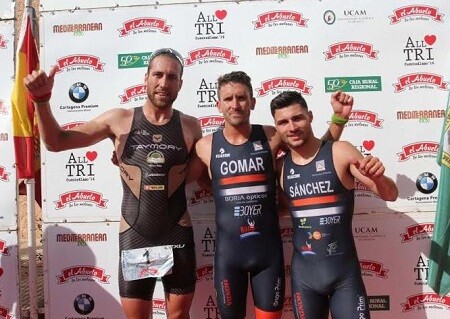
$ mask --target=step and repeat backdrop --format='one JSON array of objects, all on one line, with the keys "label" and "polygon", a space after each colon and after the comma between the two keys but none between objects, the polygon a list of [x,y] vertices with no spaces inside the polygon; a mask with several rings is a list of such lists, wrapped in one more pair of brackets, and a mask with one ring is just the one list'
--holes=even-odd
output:
[{"label": "step and repeat backdrop", "polygon": [[[198,118],[204,134],[213,133],[224,121],[216,108],[218,75],[242,69],[251,76],[257,103],[251,119],[254,123],[273,124],[269,106],[271,99],[283,90],[295,90],[302,93],[314,115],[314,129],[319,136],[326,132],[332,112],[329,100],[332,92],[342,90],[355,96],[355,105],[342,138],[351,142],[363,153],[380,157],[387,168],[386,174],[396,180],[401,194],[396,202],[386,204],[361,184],[356,185],[356,206],[353,227],[365,283],[368,291],[372,318],[445,318],[450,308],[450,296],[438,296],[427,286],[428,254],[434,221],[440,170],[436,158],[449,90],[450,72],[450,9],[447,1],[268,1],[120,1],[80,0],[74,1],[40,0],[40,48],[41,66],[47,71],[53,64],[58,66],[51,103],[54,115],[61,125],[68,128],[85,122],[111,108],[130,108],[142,105],[147,97],[144,79],[150,53],[161,47],[172,47],[183,55],[185,67],[183,86],[174,107]],[[122,193],[119,170],[110,160],[114,145],[108,140],[87,148],[54,153],[42,149],[45,282],[45,313],[47,318],[123,318],[117,288],[118,248],[118,228]],[[192,319],[219,318],[213,286],[213,261],[215,242],[214,203],[210,193],[193,183],[187,187],[187,200],[194,227],[197,251],[197,290],[192,308]],[[288,287],[285,297],[283,318],[293,318],[289,289],[292,226],[289,217],[281,217]],[[158,283],[153,304],[154,318],[165,318],[164,292]],[[11,160],[4,159],[0,152],[0,187],[4,187],[1,173],[14,180]],[[5,43],[8,51],[13,41],[9,32],[0,29],[0,44]],[[6,207],[0,214],[0,225],[14,219]],[[1,137],[9,114],[0,108]],[[0,87],[4,104],[9,106],[8,89]],[[251,297],[249,293],[248,318],[253,316]],[[0,54],[11,54],[0,45]],[[10,140],[0,142],[0,148],[6,147]],[[7,312],[15,311],[5,300]]]}]

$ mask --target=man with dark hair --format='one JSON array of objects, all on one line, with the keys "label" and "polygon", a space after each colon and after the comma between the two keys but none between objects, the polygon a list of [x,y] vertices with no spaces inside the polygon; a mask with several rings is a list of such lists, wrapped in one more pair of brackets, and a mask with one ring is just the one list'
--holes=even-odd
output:
[{"label": "man with dark hair", "polygon": [[[257,319],[277,319],[281,318],[285,295],[285,281],[283,252],[276,203],[276,185],[275,158],[282,145],[274,126],[252,125],[250,121],[250,114],[256,104],[250,77],[244,72],[238,71],[222,75],[218,80],[218,109],[225,119],[224,128],[199,140],[195,147],[197,156],[194,160],[193,170],[189,171],[197,177],[207,170],[212,182],[213,193],[216,209],[216,245],[214,267],[214,282],[221,319],[245,319],[248,282],[250,281]],[[332,97],[333,108],[341,117],[348,117],[352,108],[346,94],[339,93]],[[339,137],[343,129],[342,125],[331,124],[330,128],[335,138]]]},{"label": "man with dark hair", "polygon": [[192,226],[186,208],[185,187],[187,160],[196,142],[202,135],[197,119],[172,108],[174,102],[182,85],[183,61],[179,53],[167,47],[153,52],[149,60],[149,65],[145,78],[147,89],[147,98],[143,106],[132,109],[116,108],[107,111],[90,121],[68,130],[63,130],[53,116],[49,102],[53,86],[56,67],[51,68],[48,75],[43,71],[34,71],[24,79],[30,97],[35,103],[41,136],[48,150],[55,152],[92,145],[104,139],[111,138],[114,144],[123,186],[122,214],[119,239],[120,250],[119,289],[123,308],[127,318],[138,319],[149,319],[152,314],[152,301],[156,280],[154,273],[161,277],[166,295],[167,318],[188,319],[196,282],[195,271],[196,264]]},{"label": "man with dark hair", "polygon": [[359,262],[352,232],[352,220],[354,205],[354,196],[355,178],[384,200],[395,201],[398,195],[398,190],[394,182],[384,175],[385,168],[378,158],[370,156],[364,157],[353,145],[345,141],[325,142],[315,137],[311,126],[313,115],[302,95],[297,92],[282,92],[272,100],[270,106],[277,131],[289,149],[288,153],[279,160],[280,185],[287,197],[294,230],[293,240],[294,250],[291,265],[291,278],[292,302],[296,319],[327,319],[330,311],[333,319],[369,319],[370,315],[366,292],[361,275]]}]

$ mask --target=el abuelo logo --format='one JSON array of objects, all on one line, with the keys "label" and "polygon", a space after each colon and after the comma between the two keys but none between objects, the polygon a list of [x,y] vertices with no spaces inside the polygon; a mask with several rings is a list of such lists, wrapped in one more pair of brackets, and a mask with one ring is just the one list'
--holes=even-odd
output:
[{"label": "el abuelo logo", "polygon": [[442,18],[443,14],[438,12],[440,11],[435,7],[424,5],[410,5],[402,7],[393,10],[394,14],[389,17],[391,24],[396,24],[402,21],[408,22],[417,20],[428,21],[443,22]]},{"label": "el abuelo logo", "polygon": [[407,145],[402,147],[402,151],[396,154],[399,156],[398,162],[406,161],[410,159],[437,158],[437,154],[439,147],[439,143],[435,142],[425,141],[419,141],[417,142],[411,143]]},{"label": "el abuelo logo", "polygon": [[442,90],[448,90],[448,86],[449,82],[444,81],[443,75],[422,72],[418,72],[414,73],[403,75],[398,78],[398,82],[393,84],[394,88],[395,88],[394,92],[396,93],[404,91],[407,87],[409,90],[418,89],[431,89],[436,88]]},{"label": "el abuelo logo", "polygon": [[225,121],[223,116],[217,116],[219,115],[215,116],[212,116],[200,117],[199,116],[198,121],[201,127],[203,134],[213,133],[213,132],[217,131],[217,129],[223,126],[224,126]]},{"label": "el abuelo logo", "polygon": [[120,101],[121,104],[125,104],[131,102],[140,102],[145,101],[145,100],[147,96],[147,87],[145,83],[143,83],[126,88],[123,95],[119,95]]},{"label": "el abuelo logo", "polygon": [[402,238],[401,242],[403,243],[412,241],[414,237],[417,240],[424,240],[424,239],[428,240],[434,231],[434,224],[432,223],[419,223],[421,224],[416,224],[409,226],[405,228],[405,233],[400,234],[401,238]]},{"label": "el abuelo logo", "polygon": [[368,110],[355,110],[350,113],[349,120],[349,121],[347,125],[349,127],[365,126],[364,127],[372,126],[373,128],[380,129],[382,128],[382,123],[384,120],[379,118],[379,114]]},{"label": "el abuelo logo", "polygon": [[61,58],[56,61],[57,68],[56,72],[58,73],[63,71],[65,69],[66,71],[93,70],[99,72],[103,72],[105,63],[101,62],[99,57],[91,55],[85,54],[75,54],[67,56]]},{"label": "el abuelo logo", "polygon": [[4,38],[4,35],[0,34],[0,49],[6,49],[7,47],[7,42],[10,42]]},{"label": "el abuelo logo", "polygon": [[264,96],[271,92],[272,95],[276,95],[280,93],[285,90],[296,90],[303,94],[310,95],[312,87],[307,85],[307,81],[303,79],[291,77],[277,77],[261,82],[261,87],[257,89],[258,95],[259,97]]},{"label": "el abuelo logo", "polygon": [[9,179],[10,173],[6,171],[6,167],[0,165],[0,182],[8,182],[11,180]]},{"label": "el abuelo logo", "polygon": [[124,22],[122,28],[118,28],[119,36],[123,37],[136,34],[145,33],[154,33],[158,32],[166,34],[171,34],[170,29],[172,26],[167,24],[167,21],[163,19],[155,17],[145,17],[141,18],[137,18],[129,20]]},{"label": "el abuelo logo", "polygon": [[203,64],[212,63],[221,63],[225,62],[229,64],[237,64],[238,56],[234,55],[233,50],[225,48],[217,47],[207,47],[203,48],[199,48],[189,52],[188,56],[185,60],[185,67],[191,66],[198,62],[199,65]]},{"label": "el abuelo logo", "polygon": [[377,55],[379,51],[374,49],[372,44],[362,42],[354,41],[343,41],[345,42],[340,42],[330,45],[328,51],[323,52],[325,56],[325,60],[332,60],[336,58],[336,57],[341,58],[362,58],[366,57],[374,60],[378,59]]},{"label": "el abuelo logo", "polygon": [[260,29],[265,27],[288,26],[307,27],[307,23],[308,19],[305,19],[301,13],[295,11],[282,10],[278,11],[269,11],[261,14],[257,16],[257,20],[253,21],[254,29]]},{"label": "el abuelo logo", "polygon": [[149,58],[152,52],[143,52],[141,53],[130,53],[118,54],[117,63],[118,61],[118,69],[139,68],[147,68],[149,63]]},{"label": "el abuelo logo", "polygon": [[100,208],[106,209],[107,208],[106,204],[109,200],[103,198],[103,194],[94,191],[88,190],[72,190],[74,191],[67,192],[59,195],[59,200],[55,201],[56,206],[55,209],[61,209],[66,207],[71,208],[78,206],[96,206]]},{"label": "el abuelo logo", "polygon": [[353,92],[376,91],[382,91],[381,76],[362,76],[358,77],[325,77],[325,92],[334,92],[338,90],[345,92]]}]

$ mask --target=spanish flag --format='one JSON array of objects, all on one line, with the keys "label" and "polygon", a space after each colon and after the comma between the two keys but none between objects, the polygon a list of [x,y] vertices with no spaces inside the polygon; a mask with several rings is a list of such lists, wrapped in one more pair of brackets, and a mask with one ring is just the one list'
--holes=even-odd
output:
[{"label": "spanish flag", "polygon": [[450,290],[450,94],[449,96],[441,136],[439,152],[438,151],[437,161],[441,168],[440,172],[438,196],[434,228],[430,251],[429,264],[428,285],[438,294],[442,296],[449,294]]},{"label": "spanish flag", "polygon": [[13,133],[14,139],[15,155],[17,175],[17,179],[30,179],[35,178],[35,170],[38,170],[40,165],[39,156],[39,137],[35,115],[34,104],[28,97],[27,91],[23,83],[23,79],[34,70],[37,70],[39,66],[39,60],[33,28],[36,15],[33,7],[29,7],[24,13],[17,47],[16,58],[15,81],[11,98],[12,108]]}]

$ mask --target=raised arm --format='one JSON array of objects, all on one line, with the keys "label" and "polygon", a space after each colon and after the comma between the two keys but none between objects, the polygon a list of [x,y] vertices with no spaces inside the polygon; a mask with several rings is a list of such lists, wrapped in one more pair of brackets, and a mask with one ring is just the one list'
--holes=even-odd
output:
[{"label": "raised arm", "polygon": [[330,122],[329,127],[327,131],[321,139],[324,140],[339,140],[345,126],[352,110],[354,101],[353,97],[341,91],[337,91],[331,94],[330,102],[332,106],[334,112]]},{"label": "raised arm", "polygon": [[110,137],[112,133],[110,126],[117,112],[112,110],[104,113],[93,120],[69,130],[63,130],[55,118],[51,110],[50,102],[56,71],[56,67],[52,67],[47,75],[44,70],[34,71],[24,79],[24,83],[28,91],[30,98],[34,101],[41,138],[44,142],[47,149],[54,152],[70,149],[88,146],[96,143],[103,139]]},{"label": "raised arm", "polygon": [[385,175],[385,167],[379,158],[369,155],[365,157],[352,145],[347,142],[338,142],[334,144],[333,155],[338,172],[341,172],[340,177],[342,176],[341,180],[344,180],[344,185],[349,188],[350,183],[354,184],[354,178],[355,178],[368,187],[372,192],[376,194],[382,199],[386,201],[395,201],[398,196],[398,189],[394,181]]}]

